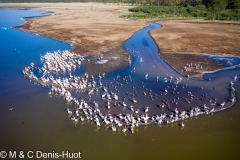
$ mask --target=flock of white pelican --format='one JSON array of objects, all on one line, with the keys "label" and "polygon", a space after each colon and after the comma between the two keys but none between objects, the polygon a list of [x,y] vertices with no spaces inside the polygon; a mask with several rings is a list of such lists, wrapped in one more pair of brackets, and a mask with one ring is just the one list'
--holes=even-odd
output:
[{"label": "flock of white pelican", "polygon": [[[32,63],[28,66],[23,68],[22,71],[25,77],[39,84],[52,86],[49,95],[57,94],[65,99],[68,103],[72,103],[75,107],[73,109],[67,108],[65,111],[70,115],[70,119],[75,123],[86,120],[91,120],[98,126],[107,125],[114,132],[118,130],[124,132],[128,130],[134,133],[134,128],[140,125],[155,124],[172,123],[203,114],[208,114],[225,109],[236,102],[234,83],[238,79],[237,74],[230,84],[230,96],[228,101],[221,102],[216,111],[217,99],[210,100],[210,105],[204,104],[203,107],[198,106],[190,108],[189,110],[179,110],[176,106],[181,98],[189,104],[193,99],[200,100],[191,91],[187,92],[189,99],[180,96],[172,100],[162,99],[162,103],[157,106],[161,109],[168,109],[171,114],[163,113],[159,114],[150,112],[152,108],[148,106],[141,106],[142,98],[149,97],[152,101],[158,99],[158,96],[170,94],[170,93],[178,95],[180,90],[187,88],[187,84],[177,89],[177,85],[182,81],[182,77],[175,77],[170,76],[163,79],[164,82],[173,82],[173,86],[166,86],[161,94],[155,94],[149,89],[145,87],[146,83],[142,82],[142,87],[144,91],[141,93],[138,92],[140,86],[130,86],[132,91],[125,94],[121,93],[121,87],[130,83],[133,83],[131,75],[122,77],[118,75],[110,83],[104,83],[102,80],[106,78],[105,73],[96,75],[89,75],[86,73],[79,76],[75,76],[71,75],[71,71],[75,70],[76,68],[80,67],[81,63],[85,58],[69,51],[57,51],[53,53],[47,53],[40,58],[43,65],[36,65]],[[80,99],[72,95],[73,91],[80,91],[87,92],[86,97]],[[69,73],[69,76],[63,77],[57,76],[63,73]],[[205,100],[208,94],[203,94],[201,100]],[[147,72],[143,77],[147,80],[149,76]],[[170,104],[174,104],[175,106],[173,110],[170,109]],[[186,71],[193,64],[189,64],[185,68]],[[196,68],[201,68],[201,65],[195,65]],[[121,109],[122,113],[115,113]],[[178,124],[183,127],[184,123]],[[135,72],[135,66],[132,71]],[[34,72],[38,72],[39,76]],[[142,58],[139,59],[142,63]],[[156,77],[157,81],[160,79]]]}]

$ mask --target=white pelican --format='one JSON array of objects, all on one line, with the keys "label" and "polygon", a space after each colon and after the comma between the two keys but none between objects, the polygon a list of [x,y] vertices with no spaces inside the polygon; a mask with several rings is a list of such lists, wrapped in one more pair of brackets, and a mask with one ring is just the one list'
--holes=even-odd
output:
[{"label": "white pelican", "polygon": [[238,80],[237,79],[237,75],[235,76],[234,77],[234,81]]},{"label": "white pelican", "polygon": [[112,127],[111,127],[114,132],[116,131],[116,128],[113,124]]},{"label": "white pelican", "polygon": [[149,111],[149,107],[147,107],[144,112],[147,113]]},{"label": "white pelican", "polygon": [[221,105],[222,108],[225,104],[225,102],[223,102],[219,105]]},{"label": "white pelican", "polygon": [[126,125],[122,130],[122,132],[126,132],[127,130]]},{"label": "white pelican", "polygon": [[183,123],[179,124],[182,128],[183,127],[186,125],[182,122]]},{"label": "white pelican", "polygon": [[149,78],[148,77],[148,72],[145,76],[145,79]]},{"label": "white pelican", "polygon": [[66,110],[68,114],[72,114],[72,110],[71,112],[69,109],[68,107]]}]

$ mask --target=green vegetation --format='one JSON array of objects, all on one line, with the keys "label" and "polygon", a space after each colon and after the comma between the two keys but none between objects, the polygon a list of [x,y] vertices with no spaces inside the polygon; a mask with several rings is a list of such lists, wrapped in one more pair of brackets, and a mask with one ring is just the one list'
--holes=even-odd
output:
[{"label": "green vegetation", "polygon": [[236,21],[240,21],[240,0],[0,0],[0,3],[7,3],[11,2],[13,3],[18,2],[16,3],[27,2],[48,2],[52,3],[63,2],[87,2],[110,3],[114,3],[120,5],[122,4],[127,5],[131,5],[138,6],[128,10],[132,13],[126,15],[122,15],[121,18],[140,19],[156,19],[183,18],[202,18],[210,20],[215,20]]},{"label": "green vegetation", "polygon": [[210,20],[233,20],[235,21],[240,20],[239,14],[240,14],[238,9],[230,9],[214,10],[211,8],[206,8],[206,6],[202,4],[201,5],[193,6],[187,5],[189,6],[140,6],[132,8],[128,10],[133,13],[126,15],[122,15],[121,18],[140,19],[162,19],[181,18],[202,18]]},{"label": "green vegetation", "polygon": [[130,14],[121,16],[122,18],[139,19],[162,19],[185,18],[203,18],[209,20],[214,20],[235,21],[239,21],[240,19],[240,1],[238,0],[156,0],[151,3],[151,5],[147,4],[129,9],[130,12],[133,12]]}]

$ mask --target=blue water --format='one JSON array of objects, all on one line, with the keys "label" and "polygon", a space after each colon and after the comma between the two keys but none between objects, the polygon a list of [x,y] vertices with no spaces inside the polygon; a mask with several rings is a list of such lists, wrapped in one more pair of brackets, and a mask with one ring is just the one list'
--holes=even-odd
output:
[{"label": "blue water", "polygon": [[[106,78],[101,81],[105,84],[116,83],[115,86],[110,86],[108,91],[117,92],[116,88],[120,91],[118,95],[120,99],[127,98],[126,104],[130,107],[133,96],[139,102],[135,108],[140,110],[140,114],[143,114],[146,107],[150,105],[150,115],[159,115],[162,113],[171,113],[176,107],[180,110],[188,110],[193,107],[198,106],[202,107],[204,104],[208,104],[211,99],[218,98],[218,105],[225,101],[226,102],[229,97],[229,90],[230,82],[235,75],[239,73],[239,67],[232,69],[204,75],[203,78],[207,80],[198,81],[190,79],[181,75],[170,66],[170,65],[163,61],[159,55],[159,50],[153,39],[151,37],[148,32],[153,29],[159,28],[161,26],[151,21],[148,26],[135,33],[135,34],[126,41],[123,47],[128,50],[132,58],[132,63],[125,69],[115,71],[106,75]],[[33,34],[27,33],[10,27],[22,23],[21,17],[26,17],[30,15],[35,16],[42,16],[43,14],[37,10],[24,10],[2,9],[1,12],[0,27],[7,27],[7,30],[0,30],[1,38],[2,36],[1,43],[1,68],[0,73],[3,75],[0,80],[1,94],[2,101],[12,96],[17,97],[22,92],[14,92],[17,91],[28,92],[27,88],[34,88],[22,75],[21,68],[28,65],[32,62],[36,64],[40,64],[39,56],[47,52],[52,52],[60,49],[61,50],[69,49],[70,45],[68,44]],[[187,104],[184,99],[190,98],[187,92],[193,92],[196,97],[200,99],[203,94],[208,94],[208,98],[202,101],[195,101],[191,104]],[[169,102],[174,99],[177,99],[179,106],[173,105],[166,110],[160,110],[159,107],[165,100],[169,100]],[[104,91],[100,91],[101,94],[93,95],[90,100],[95,99],[102,105],[101,109],[105,112],[109,112],[106,108],[106,102],[100,98]],[[121,107],[117,107],[111,110],[112,115],[122,113],[126,114],[130,112],[129,109],[123,111]],[[87,91],[84,93],[74,95],[83,99],[88,96]],[[78,74],[85,71],[85,67],[81,66],[77,71],[73,72]],[[4,17],[10,16],[15,22],[9,21],[5,21]],[[176,78],[180,78],[179,77],[183,79],[176,85]],[[169,91],[166,95],[164,91],[166,89]],[[148,74],[148,79],[144,78],[146,74]],[[170,81],[170,75],[174,78]],[[164,78],[168,80],[164,83]],[[144,96],[144,92],[149,95]],[[121,87],[118,83],[123,84]],[[15,14],[11,14],[13,10]],[[118,74],[120,78],[116,78]],[[212,80],[209,82],[209,77]],[[180,89],[183,87],[187,89]],[[138,90],[132,88],[138,88]]]},{"label": "blue water", "polygon": [[0,78],[0,87],[1,89],[0,94],[1,98],[1,102],[7,99],[13,99],[18,96],[19,92],[15,91],[21,90],[25,90],[33,86],[28,82],[26,80],[23,76],[21,69],[25,66],[29,65],[32,62],[36,63],[40,63],[40,54],[44,54],[48,51],[52,52],[58,50],[58,49],[63,50],[70,49],[71,45],[55,40],[54,40],[33,34],[27,33],[23,31],[13,28],[12,27],[16,26],[23,23],[22,17],[26,17],[30,15],[34,17],[35,16],[43,16],[42,12],[34,9],[28,10],[4,9],[0,9],[0,28],[5,27],[9,28],[6,30],[0,29],[0,62],[0,72],[2,76]]},{"label": "blue water", "polygon": [[218,63],[218,64],[223,66],[224,67],[230,67],[234,65],[239,65],[240,63],[240,58],[238,57],[227,57],[211,56],[204,56],[204,57],[209,59],[213,61],[212,62]]},{"label": "blue water", "polygon": [[[174,127],[168,126],[163,127],[153,126],[148,126],[147,132],[145,127],[139,127],[139,131],[131,135],[124,136],[118,133],[114,134],[108,129],[101,128],[98,132],[95,124],[85,122],[77,125],[71,123],[64,110],[66,107],[75,108],[73,105],[68,106],[61,98],[48,96],[49,87],[43,88],[24,78],[21,69],[31,63],[40,64],[40,55],[60,49],[61,50],[69,49],[70,45],[65,43],[21,31],[10,27],[16,26],[23,23],[21,17],[39,16],[44,15],[37,10],[0,9],[0,27],[7,27],[7,30],[0,29],[0,109],[1,143],[0,150],[18,150],[16,151],[42,150],[47,152],[67,150],[70,151],[81,151],[84,159],[139,159],[143,158],[158,159],[160,154],[165,159],[185,159],[191,157],[202,159],[234,158],[239,157],[239,116],[239,103],[231,109],[219,113],[212,116],[199,117],[193,120],[187,120],[185,128],[183,129],[176,125]],[[164,62],[158,54],[158,49],[152,38],[147,34],[150,29],[161,27],[151,22],[151,27],[146,27],[135,34],[124,44],[124,48],[129,49],[132,56],[132,64],[126,68],[109,73],[102,81],[109,84],[111,80],[115,85],[114,79],[119,75],[122,77],[116,80],[124,85],[122,87],[118,86],[120,99],[126,96],[131,99],[132,95],[127,96],[125,92],[134,93],[132,86],[137,93],[138,105],[133,107],[138,108],[142,111],[142,107],[151,106],[150,114],[163,112],[156,105],[161,104],[163,99],[172,99],[180,96],[171,94],[159,96],[167,86],[176,85],[172,82],[164,82],[163,78],[171,76],[176,77],[182,77],[172,67]],[[198,105],[202,106],[209,99],[218,97],[219,102],[227,100],[229,84],[235,75],[240,73],[240,67],[219,71],[215,73],[203,75],[205,80],[201,81],[192,80],[185,77],[178,85],[178,89],[187,84],[189,88],[181,91],[181,96],[187,97],[187,91],[192,91],[198,96],[204,93],[208,93],[208,99],[202,102],[194,102],[189,105],[185,101],[180,101],[177,107],[187,109],[192,106]],[[149,96],[145,97],[142,93],[144,91],[150,93],[141,87],[143,81],[145,88],[151,89],[153,94],[158,94],[158,98],[153,101]],[[111,113],[129,113],[129,110],[116,107]],[[105,104],[95,93],[91,100],[97,100],[103,104],[102,110],[107,111]],[[75,94],[80,98],[87,98],[87,92]],[[131,75],[132,82],[128,77],[128,85],[121,78]],[[146,73],[150,74],[148,80],[143,77]],[[130,101],[126,100],[127,105],[133,105]],[[239,87],[239,78],[235,85]],[[15,111],[8,111],[13,107]],[[144,62],[139,62],[141,57]],[[158,75],[160,80],[155,80]],[[108,91],[113,90],[111,86]],[[132,72],[135,66],[136,71]],[[81,72],[85,70],[83,66]],[[104,91],[100,91],[100,95]],[[207,80],[211,78],[210,82]],[[204,88],[202,91],[200,87]]]},{"label": "blue water", "polygon": [[[108,92],[115,90],[116,86],[120,91],[120,99],[127,98],[126,104],[129,106],[132,105],[131,100],[134,96],[138,102],[134,109],[140,109],[140,114],[144,114],[144,108],[150,106],[149,115],[159,115],[162,113],[166,113],[170,114],[177,107],[180,111],[187,110],[196,106],[203,107],[204,103],[209,107],[209,100],[217,98],[217,106],[218,108],[223,101],[227,102],[229,95],[230,81],[233,81],[233,77],[239,73],[240,68],[238,67],[228,70],[221,71],[209,74],[205,74],[203,77],[204,80],[193,80],[183,76],[173,69],[170,65],[163,61],[159,55],[159,50],[153,39],[151,37],[148,32],[153,29],[161,27],[159,25],[151,21],[148,26],[137,32],[124,43],[123,47],[128,50],[132,58],[132,63],[125,69],[109,73],[103,81],[105,83],[113,82],[114,86],[109,88]],[[178,98],[178,105],[171,104],[171,108],[167,110],[160,110],[159,105],[163,104],[163,100],[168,100],[170,101]],[[201,101],[199,99],[187,104],[183,98],[190,98],[187,92],[192,92],[196,97],[200,99],[202,95],[207,94],[207,98]],[[131,113],[128,108],[123,111],[121,107],[117,108],[111,109],[112,114],[124,113],[125,114]],[[99,97],[103,94],[103,90],[99,95],[93,96],[91,100],[95,99],[99,100]],[[120,88],[118,84],[114,83],[114,78],[115,79],[124,85]],[[183,80],[177,84],[175,82],[175,78],[179,78],[180,76]],[[172,94],[173,89],[174,87],[179,94]],[[121,79],[129,76],[132,78],[127,78],[127,83]],[[156,95],[154,99],[148,95],[152,89],[151,95]],[[167,87],[168,93],[165,95],[164,91]],[[174,77],[170,83],[169,79],[170,76]],[[96,101],[102,105],[106,107],[106,104]],[[148,74],[148,79],[144,79],[146,74]],[[168,82],[164,82],[164,78],[168,79]],[[147,97],[143,95],[143,92],[147,93]],[[117,79],[117,75],[119,75],[120,79]],[[160,80],[156,81],[157,76]],[[108,110],[105,108],[105,114]],[[137,90],[136,87],[140,87]],[[141,58],[143,62],[140,61]],[[183,87],[186,89],[181,89]]]}]

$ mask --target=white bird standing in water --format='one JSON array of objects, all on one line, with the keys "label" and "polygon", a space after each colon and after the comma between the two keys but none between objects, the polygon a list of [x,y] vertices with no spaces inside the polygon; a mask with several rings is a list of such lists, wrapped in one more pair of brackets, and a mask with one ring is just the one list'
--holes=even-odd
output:
[{"label": "white bird standing in water", "polygon": [[130,129],[133,134],[134,132],[134,126],[131,126]]},{"label": "white bird standing in water", "polygon": [[68,114],[72,114],[72,110],[71,112],[69,109],[68,107],[66,110]]},{"label": "white bird standing in water", "polygon": [[237,76],[238,75],[234,76],[234,81],[237,81]]},{"label": "white bird standing in water", "polygon": [[114,132],[116,131],[116,128],[113,124],[112,127],[111,127]]},{"label": "white bird standing in water", "polygon": [[147,113],[149,111],[149,107],[147,107],[144,112]]},{"label": "white bird standing in water", "polygon": [[178,114],[179,112],[176,107],[175,109],[175,113]]},{"label": "white bird standing in water", "polygon": [[220,104],[222,108],[225,104],[225,102],[224,102]]},{"label": "white bird standing in water", "polygon": [[183,127],[186,125],[182,122],[183,123],[179,124],[182,128]]},{"label": "white bird standing in water", "polygon": [[134,97],[132,101],[134,102],[132,103],[135,103],[136,105],[137,101]]},{"label": "white bird standing in water", "polygon": [[139,109],[135,110],[135,113],[138,114],[139,113]]},{"label": "white bird standing in water", "polygon": [[148,79],[148,72],[145,76],[145,79]]},{"label": "white bird standing in water", "polygon": [[134,111],[134,110],[132,106],[130,106],[130,109],[133,113]]},{"label": "white bird standing in water", "polygon": [[110,109],[111,108],[110,103],[109,101],[108,104],[107,108]]},{"label": "white bird standing in water", "polygon": [[96,121],[96,125],[99,126],[100,126],[100,122],[98,121]]},{"label": "white bird standing in water", "polygon": [[122,132],[126,132],[127,130],[126,125],[122,130]]},{"label": "white bird standing in water", "polygon": [[167,89],[164,90],[166,94],[168,91]]}]

